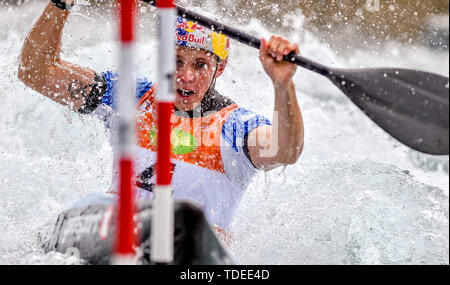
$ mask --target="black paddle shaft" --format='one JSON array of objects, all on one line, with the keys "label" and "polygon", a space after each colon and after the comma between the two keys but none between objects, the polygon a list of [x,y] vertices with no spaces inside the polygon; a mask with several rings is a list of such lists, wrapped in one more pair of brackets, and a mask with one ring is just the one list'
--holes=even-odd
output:
[{"label": "black paddle shaft", "polygon": [[[328,78],[367,115],[378,125],[395,138],[404,144],[420,152],[436,155],[449,155],[449,78],[440,75],[414,70],[391,68],[357,69],[340,69],[328,67],[296,54],[292,53],[283,58],[288,61],[320,74]],[[259,49],[261,44],[260,40],[239,30],[232,28],[212,19],[178,6],[178,15],[202,25],[252,47]],[[155,0],[142,0],[147,3],[155,6]]]}]

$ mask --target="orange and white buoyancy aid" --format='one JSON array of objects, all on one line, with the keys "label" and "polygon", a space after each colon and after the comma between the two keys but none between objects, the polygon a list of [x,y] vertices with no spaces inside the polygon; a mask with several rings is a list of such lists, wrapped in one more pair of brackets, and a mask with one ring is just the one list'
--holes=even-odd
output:
[{"label": "orange and white buoyancy aid", "polygon": [[[204,117],[192,118],[181,117],[174,114],[171,117],[171,128],[172,158],[176,160],[222,174],[225,172],[220,150],[221,144],[221,134],[223,125],[230,115],[234,111],[239,107],[235,104],[232,104],[219,111]],[[157,151],[156,138],[157,132],[156,111],[154,96],[154,86],[138,101],[139,113],[137,122],[138,144],[140,148],[155,152]]]}]

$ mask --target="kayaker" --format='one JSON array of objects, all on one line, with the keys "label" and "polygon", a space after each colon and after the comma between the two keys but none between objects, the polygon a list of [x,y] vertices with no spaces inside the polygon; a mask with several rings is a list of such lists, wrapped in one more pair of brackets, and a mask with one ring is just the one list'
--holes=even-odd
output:
[{"label": "kayaker", "polygon": [[[178,18],[176,34],[177,50],[176,92],[175,111],[171,118],[172,130],[172,156],[174,197],[194,202],[201,207],[209,223],[222,239],[227,240],[234,214],[245,190],[258,170],[268,171],[279,167],[296,163],[302,153],[304,140],[303,122],[292,78],[297,69],[296,65],[282,61],[282,57],[292,52],[300,53],[298,45],[278,36],[273,36],[268,40],[262,38],[260,58],[263,68],[271,80],[267,82],[267,88],[273,85],[275,103],[273,125],[265,117],[240,107],[230,99],[220,94],[215,88],[215,81],[225,72],[229,57],[230,39],[182,18]],[[115,108],[117,83],[119,75],[113,71],[97,72],[62,59],[60,54],[63,29],[70,13],[70,8],[75,4],[75,0],[51,0],[25,40],[19,59],[18,77],[24,84],[56,102],[82,114],[93,114],[102,120],[110,131],[113,147],[117,136],[117,112]],[[137,118],[137,173],[136,182],[138,199],[151,200],[154,180],[154,167],[156,156],[156,134],[154,99],[156,84],[145,78],[138,78],[137,83],[136,98]],[[117,175],[115,175],[108,195],[117,195]],[[249,96],[260,96],[258,90],[249,90]]]}]

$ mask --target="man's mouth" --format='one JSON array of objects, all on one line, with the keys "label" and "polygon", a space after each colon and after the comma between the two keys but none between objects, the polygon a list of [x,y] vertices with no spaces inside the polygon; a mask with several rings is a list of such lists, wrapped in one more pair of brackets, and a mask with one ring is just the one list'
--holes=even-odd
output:
[{"label": "man's mouth", "polygon": [[193,91],[181,89],[177,89],[177,93],[181,96],[184,97],[189,97],[195,94],[195,92]]}]

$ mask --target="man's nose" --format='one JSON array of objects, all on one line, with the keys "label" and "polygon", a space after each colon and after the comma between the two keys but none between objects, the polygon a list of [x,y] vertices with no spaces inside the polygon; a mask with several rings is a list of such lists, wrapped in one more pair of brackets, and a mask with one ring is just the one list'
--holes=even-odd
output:
[{"label": "man's nose", "polygon": [[178,79],[186,83],[186,82],[190,82],[194,81],[195,77],[193,70],[188,66],[183,66],[185,67],[180,68],[178,74]]}]

